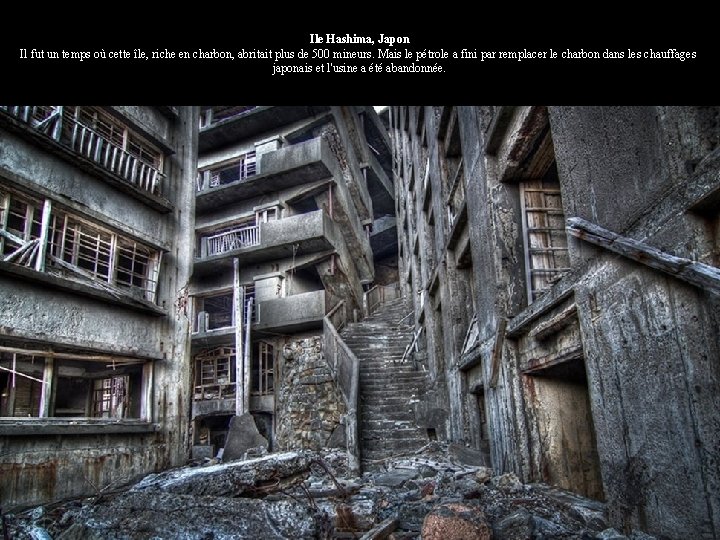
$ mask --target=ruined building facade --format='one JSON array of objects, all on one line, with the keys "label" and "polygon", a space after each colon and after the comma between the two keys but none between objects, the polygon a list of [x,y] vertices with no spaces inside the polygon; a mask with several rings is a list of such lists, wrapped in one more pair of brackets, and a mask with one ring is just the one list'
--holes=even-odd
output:
[{"label": "ruined building facade", "polygon": [[198,108],[140,107],[3,106],[0,110],[0,473],[0,500],[4,509],[96,493],[142,474],[185,463],[188,446],[189,329],[184,296],[192,269],[192,230],[197,148]]},{"label": "ruined building facade", "polygon": [[362,317],[365,290],[375,281],[375,260],[387,254],[380,236],[393,238],[389,246],[395,245],[393,186],[389,179],[391,159],[388,134],[371,107],[286,106],[282,107],[203,107],[200,120],[198,169],[196,181],[194,273],[189,293],[192,324],[192,440],[194,457],[213,456],[226,445],[231,417],[249,412],[272,450],[345,446],[346,401],[338,390],[322,350],[323,320],[338,305],[348,319]]},{"label": "ruined building facade", "polygon": [[390,115],[399,238],[399,274],[404,293],[412,299],[418,344],[414,362],[428,373],[430,388],[422,408],[439,437],[466,443],[485,452],[497,472],[515,471],[524,481],[544,481],[606,502],[615,527],[636,527],[664,537],[717,538],[720,533],[720,425],[717,403],[720,381],[719,220],[720,186],[720,109],[697,107],[412,107],[392,107]]}]

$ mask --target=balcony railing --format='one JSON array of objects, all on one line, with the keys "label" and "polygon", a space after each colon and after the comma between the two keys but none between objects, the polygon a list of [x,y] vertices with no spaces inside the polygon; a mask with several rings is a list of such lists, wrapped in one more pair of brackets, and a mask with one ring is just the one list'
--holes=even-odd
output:
[{"label": "balcony railing", "polygon": [[260,245],[260,239],[259,226],[254,226],[237,228],[201,238],[201,257],[206,257],[245,247]]},{"label": "balcony railing", "polygon": [[158,194],[161,174],[156,168],[142,161],[138,158],[104,138],[92,129],[82,124],[73,121],[71,138],[69,146],[76,152],[90,159],[109,171],[119,176],[129,183],[153,194]]},{"label": "balcony railing", "polygon": [[[89,159],[129,184],[154,195],[160,195],[160,186],[163,175],[158,168],[144,161],[101,135],[91,128],[70,117],[63,115],[63,106],[0,106],[0,109],[75,152]],[[63,130],[63,122],[67,123]]]}]

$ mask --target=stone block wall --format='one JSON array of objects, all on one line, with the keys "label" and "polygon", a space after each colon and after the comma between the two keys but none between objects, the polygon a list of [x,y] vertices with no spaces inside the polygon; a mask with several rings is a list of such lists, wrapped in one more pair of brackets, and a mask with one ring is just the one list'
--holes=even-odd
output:
[{"label": "stone block wall", "polygon": [[345,446],[344,436],[337,442],[338,436],[343,427],[341,424],[346,408],[339,390],[333,380],[331,371],[322,353],[322,336],[315,336],[310,338],[288,342],[283,349],[284,365],[281,388],[278,393],[276,438],[279,450],[300,449],[317,449],[330,446]]}]

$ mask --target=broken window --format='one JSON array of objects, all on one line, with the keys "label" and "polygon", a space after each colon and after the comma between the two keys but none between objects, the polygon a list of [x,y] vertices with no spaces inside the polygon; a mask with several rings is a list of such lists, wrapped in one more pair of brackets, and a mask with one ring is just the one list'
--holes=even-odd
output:
[{"label": "broken window", "polygon": [[201,258],[224,253],[233,250],[258,245],[260,242],[259,227],[256,222],[255,216],[252,216],[214,230],[201,234],[199,238]]},{"label": "broken window", "polygon": [[274,349],[271,344],[264,342],[258,342],[256,345],[251,367],[251,394],[258,395],[272,395],[274,391]]},{"label": "broken window", "polygon": [[58,142],[136,187],[154,194],[160,194],[160,183],[163,176],[164,153],[144,137],[129,128],[119,119],[98,107],[52,106],[24,106],[22,107],[0,107],[11,114]]},{"label": "broken window", "polygon": [[80,132],[81,128],[88,128],[104,139],[105,143],[109,143],[114,147],[104,151],[101,146],[96,145],[97,153],[106,154],[111,158],[115,149],[115,160],[119,161],[116,150],[122,150],[157,170],[161,172],[163,163],[163,156],[161,152],[142,137],[130,129],[116,118],[95,107],[64,107],[63,115],[68,121],[68,134],[75,145],[79,148],[86,148],[91,142],[90,132]]},{"label": "broken window", "polygon": [[570,269],[568,252],[567,237],[565,230],[565,217],[563,212],[559,181],[557,177],[557,171],[554,164],[543,179],[521,182],[520,190],[527,287],[527,291],[529,303],[538,298]]},{"label": "broken window", "polygon": [[47,359],[41,356],[2,352],[0,356],[0,416],[11,417],[84,417],[116,419],[129,418],[141,418],[143,395],[150,388],[144,379],[144,362],[124,362],[121,366],[109,359],[91,360],[78,355],[78,359]]},{"label": "broken window", "polygon": [[127,391],[128,387],[129,377],[126,375],[93,380],[92,417],[113,418],[123,418],[128,408],[129,398]]},{"label": "broken window", "polygon": [[205,189],[219,186],[246,179],[257,174],[257,160],[255,151],[251,151],[222,164],[198,170],[197,179],[197,190],[201,191]]},{"label": "broken window", "polygon": [[236,356],[234,347],[219,347],[206,350],[195,356],[195,385],[194,400],[206,400],[230,398],[235,396],[235,380]]},{"label": "broken window", "polygon": [[150,301],[155,299],[160,259],[159,252],[134,240],[109,231],[75,216],[58,212],[52,216],[49,247],[52,260],[67,270],[72,271],[92,280],[104,282],[127,290],[131,293]]},{"label": "broken window", "polygon": [[[42,204],[38,201],[12,193],[4,193],[0,190],[0,228],[5,234],[0,234],[0,251],[3,256],[8,256],[15,252],[26,243],[40,237],[42,216]],[[20,261],[13,258],[8,260]]]},{"label": "broken window", "polygon": [[[153,302],[155,297],[161,256],[160,252],[132,239],[116,233],[78,216],[52,208],[51,201],[46,199],[44,203],[17,193],[0,191],[0,252],[4,261],[29,266],[35,265],[37,271],[46,271],[45,258],[49,259],[53,272],[59,272],[124,289],[131,294]],[[47,214],[47,230],[43,231],[43,211]]]},{"label": "broken window", "polygon": [[210,296],[201,296],[195,298],[195,313],[197,314],[195,322],[194,332],[202,332],[226,328],[234,326],[233,307],[233,295],[232,291],[228,291]]}]

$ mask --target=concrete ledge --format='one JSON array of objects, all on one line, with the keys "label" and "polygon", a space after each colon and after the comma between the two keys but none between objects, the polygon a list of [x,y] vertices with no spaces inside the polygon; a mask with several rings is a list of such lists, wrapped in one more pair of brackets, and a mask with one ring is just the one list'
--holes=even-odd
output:
[{"label": "concrete ledge", "polygon": [[289,146],[264,154],[261,159],[260,174],[255,175],[219,186],[206,189],[196,194],[196,212],[209,211],[255,195],[259,192],[270,193],[320,180],[332,177],[337,165],[337,160],[330,150],[327,142],[319,137],[307,141]]},{"label": "concrete ledge", "polygon": [[82,418],[65,419],[55,418],[8,418],[0,420],[0,436],[35,436],[114,434],[143,433],[153,433],[159,431],[159,425],[141,420],[110,420]]},{"label": "concrete ledge", "polygon": [[540,298],[521,311],[508,323],[506,335],[511,338],[517,338],[528,331],[528,327],[536,320],[545,314],[565,300],[574,295],[574,287],[577,280],[576,272],[571,271],[553,286]]},{"label": "concrete ledge", "polygon": [[13,263],[0,261],[0,272],[24,280],[31,281],[36,284],[40,283],[49,287],[66,291],[72,293],[91,297],[101,301],[110,303],[145,313],[157,316],[167,316],[167,311],[148,301],[133,298],[128,295],[115,296],[109,292],[77,281],[46,273]]}]

